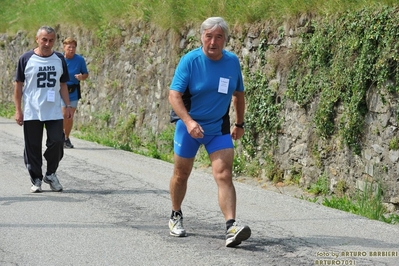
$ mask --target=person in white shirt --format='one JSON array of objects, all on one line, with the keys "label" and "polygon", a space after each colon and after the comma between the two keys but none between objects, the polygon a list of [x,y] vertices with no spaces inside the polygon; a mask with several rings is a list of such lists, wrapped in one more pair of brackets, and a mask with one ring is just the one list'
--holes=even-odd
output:
[{"label": "person in white shirt", "polygon": [[[24,150],[24,161],[29,173],[32,185],[31,188],[31,193],[42,192],[41,185],[43,181],[50,185],[51,190],[58,192],[64,190],[58,179],[56,172],[64,153],[63,114],[61,108],[61,99],[65,102],[67,107],[70,106],[68,90],[66,83],[69,79],[67,67],[64,57],[61,53],[53,51],[53,46],[56,40],[56,33],[54,29],[48,26],[43,26],[39,28],[36,37],[37,47],[25,53],[20,57],[17,65],[14,90],[14,101],[16,110],[15,117],[17,124],[23,127],[25,145]],[[45,126],[47,133],[46,150],[42,156],[42,150],[43,129]],[[42,175],[43,155],[47,162],[47,170],[44,176]],[[66,119],[71,119],[72,113],[67,110]]]}]

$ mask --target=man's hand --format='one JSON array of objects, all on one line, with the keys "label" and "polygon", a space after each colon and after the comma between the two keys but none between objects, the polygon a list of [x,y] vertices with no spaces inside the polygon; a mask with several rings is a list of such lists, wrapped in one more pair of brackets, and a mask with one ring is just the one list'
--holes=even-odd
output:
[{"label": "man's hand", "polygon": [[65,108],[66,116],[67,119],[72,119],[72,111],[70,107],[66,107],[68,108]]},{"label": "man's hand", "polygon": [[22,126],[23,124],[23,114],[20,112],[16,112],[15,115],[15,120],[18,125]]},{"label": "man's hand", "polygon": [[191,137],[196,138],[203,138],[204,136],[204,131],[200,125],[196,122],[193,120],[192,120],[186,124],[187,130]]},{"label": "man's hand", "polygon": [[233,140],[237,140],[241,138],[244,134],[244,128],[236,127],[234,127],[231,133],[232,138]]}]

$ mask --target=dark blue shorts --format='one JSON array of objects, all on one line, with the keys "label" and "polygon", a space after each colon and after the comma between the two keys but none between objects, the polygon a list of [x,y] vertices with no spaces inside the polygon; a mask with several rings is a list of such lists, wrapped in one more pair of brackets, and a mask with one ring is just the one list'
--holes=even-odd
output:
[{"label": "dark blue shorts", "polygon": [[194,158],[200,146],[202,143],[209,154],[219,150],[230,148],[234,148],[233,140],[230,134],[220,135],[206,135],[202,138],[192,138],[188,132],[186,127],[184,123],[180,119],[176,123],[176,127],[174,137],[174,152],[179,156],[185,158]]}]

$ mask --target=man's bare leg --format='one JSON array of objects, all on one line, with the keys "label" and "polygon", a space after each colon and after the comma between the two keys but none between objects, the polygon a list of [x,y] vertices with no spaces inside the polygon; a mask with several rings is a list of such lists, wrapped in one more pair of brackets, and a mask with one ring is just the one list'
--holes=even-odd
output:
[{"label": "man's bare leg", "polygon": [[169,220],[170,235],[180,237],[188,236],[183,226],[183,218],[181,208],[182,203],[184,199],[187,189],[187,182],[193,166],[194,158],[183,158],[175,154],[174,157],[174,170],[173,175],[170,181],[170,193],[172,204],[172,212],[170,222]]},{"label": "man's bare leg", "polygon": [[212,166],[212,171],[216,182],[218,187],[218,199],[220,208],[223,214],[226,221],[231,219],[235,219],[236,213],[236,193],[234,185],[232,179],[232,167],[234,155],[234,149],[223,149],[210,154],[210,158]]}]

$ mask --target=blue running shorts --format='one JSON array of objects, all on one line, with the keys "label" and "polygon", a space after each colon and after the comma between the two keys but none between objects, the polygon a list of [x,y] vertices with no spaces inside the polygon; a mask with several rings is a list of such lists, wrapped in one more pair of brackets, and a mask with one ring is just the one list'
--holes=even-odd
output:
[{"label": "blue running shorts", "polygon": [[233,140],[230,134],[220,135],[206,135],[205,133],[203,138],[192,138],[188,132],[186,127],[182,120],[177,120],[174,137],[174,152],[179,156],[185,158],[194,158],[201,144],[203,144],[209,155],[210,154],[219,150],[230,148],[234,148]]}]

